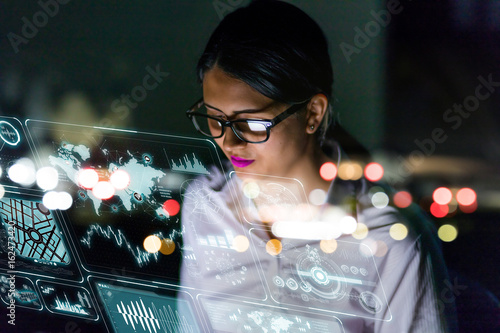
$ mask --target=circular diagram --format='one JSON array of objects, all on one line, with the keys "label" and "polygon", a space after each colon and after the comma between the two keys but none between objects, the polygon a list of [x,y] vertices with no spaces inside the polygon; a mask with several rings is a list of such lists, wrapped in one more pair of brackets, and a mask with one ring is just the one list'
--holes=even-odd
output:
[{"label": "circular diagram", "polygon": [[207,185],[201,181],[196,179],[194,180],[187,180],[181,184],[181,196],[184,204],[183,209],[194,215],[193,218],[209,224],[217,224],[225,215],[224,211],[217,202],[217,197],[213,190]]},{"label": "circular diagram", "polygon": [[305,252],[300,255],[297,259],[296,266],[298,274],[304,284],[308,286],[311,292],[323,298],[339,300],[345,296],[345,287],[344,276],[341,269],[336,264],[321,257],[318,253],[318,249],[313,249],[308,246]]}]

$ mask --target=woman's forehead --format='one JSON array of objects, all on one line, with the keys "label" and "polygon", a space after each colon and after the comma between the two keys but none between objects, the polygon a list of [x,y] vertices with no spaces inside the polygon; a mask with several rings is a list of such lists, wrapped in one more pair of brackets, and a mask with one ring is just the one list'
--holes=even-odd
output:
[{"label": "woman's forehead", "polygon": [[235,114],[242,111],[249,112],[273,112],[280,104],[263,95],[246,83],[229,75],[216,66],[205,73],[203,81],[203,98],[207,106],[217,109],[225,113],[226,115]]}]

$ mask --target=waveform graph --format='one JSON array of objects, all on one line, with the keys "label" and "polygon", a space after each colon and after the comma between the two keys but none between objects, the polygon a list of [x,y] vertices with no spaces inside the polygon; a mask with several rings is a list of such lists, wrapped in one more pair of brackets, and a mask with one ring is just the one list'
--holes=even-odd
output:
[{"label": "waveform graph", "polygon": [[31,259],[36,261],[49,262],[53,264],[68,264],[70,261],[69,254],[64,243],[62,234],[57,224],[51,211],[45,207],[42,203],[29,200],[16,199],[3,197],[0,201],[0,206],[1,224],[9,233],[14,235],[14,240],[17,254],[25,258]]},{"label": "waveform graph", "polygon": [[185,153],[179,158],[169,158],[169,161],[172,171],[181,172],[191,173],[195,174],[208,175],[210,174],[209,170],[206,167],[200,160],[195,153]]},{"label": "waveform graph", "polygon": [[99,299],[102,303],[109,320],[115,332],[176,333],[190,333],[201,332],[196,322],[190,302],[185,299],[179,299],[173,296],[161,295],[151,291],[120,286],[111,283],[97,282],[95,285]]},{"label": "waveform graph", "polygon": [[62,315],[97,320],[98,317],[94,303],[89,293],[85,288],[63,284],[38,280],[37,284],[41,292],[41,296],[46,307],[50,312]]}]

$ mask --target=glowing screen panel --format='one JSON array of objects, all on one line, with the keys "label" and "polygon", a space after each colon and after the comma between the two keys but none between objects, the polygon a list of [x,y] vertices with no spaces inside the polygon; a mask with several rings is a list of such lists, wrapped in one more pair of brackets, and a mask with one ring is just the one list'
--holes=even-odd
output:
[{"label": "glowing screen panel", "polygon": [[105,309],[114,332],[174,333],[191,333],[202,332],[196,321],[192,308],[192,304],[186,300],[176,299],[175,294],[167,295],[163,295],[150,291],[125,287],[107,282],[95,282],[95,287],[100,300]]},{"label": "glowing screen panel", "polygon": [[56,224],[52,212],[48,209],[40,202],[19,199],[7,198],[2,198],[0,201],[0,212],[3,226],[9,233],[14,235],[14,240],[17,253],[23,257],[32,259],[36,262],[45,262],[62,263],[66,264],[70,261],[68,252],[62,239],[61,232]]},{"label": "glowing screen panel", "polygon": [[261,305],[216,298],[200,297],[200,301],[210,326],[210,332],[222,333],[237,332],[290,332],[305,333],[309,332],[313,333],[340,333],[344,332],[341,322],[337,318],[302,312],[294,311],[287,309],[262,306]]},{"label": "glowing screen panel", "polygon": [[[285,305],[291,305],[335,313],[387,321],[391,319],[391,314],[377,268],[370,248],[363,244],[337,240],[317,242],[310,242],[284,238],[280,240],[281,251],[272,253],[266,248],[266,244],[255,244],[255,249],[264,259],[266,255],[275,258],[279,258],[280,268],[270,274],[269,270],[264,273],[270,290],[272,299],[277,303]],[[252,229],[252,233],[262,232],[257,229]]]}]

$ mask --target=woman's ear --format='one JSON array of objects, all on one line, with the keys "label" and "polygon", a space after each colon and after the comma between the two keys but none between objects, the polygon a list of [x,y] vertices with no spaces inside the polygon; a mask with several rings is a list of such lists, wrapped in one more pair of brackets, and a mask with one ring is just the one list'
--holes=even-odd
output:
[{"label": "woman's ear", "polygon": [[307,106],[306,125],[306,132],[311,135],[317,131],[327,111],[328,107],[328,100],[325,95],[320,93],[313,96]]}]

